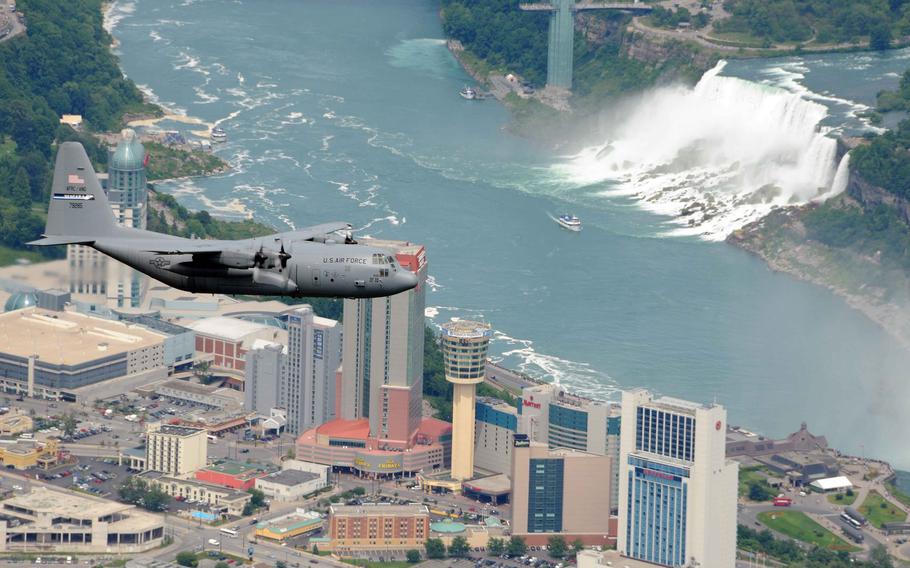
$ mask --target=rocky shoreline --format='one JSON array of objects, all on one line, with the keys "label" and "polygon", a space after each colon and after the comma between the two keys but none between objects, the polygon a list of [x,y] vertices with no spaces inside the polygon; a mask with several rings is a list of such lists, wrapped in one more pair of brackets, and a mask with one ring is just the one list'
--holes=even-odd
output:
[{"label": "rocky shoreline", "polygon": [[[906,294],[910,287],[910,277],[900,271],[882,266],[879,258],[860,254],[849,249],[837,249],[807,238],[801,216],[814,206],[780,209],[730,235],[725,241],[755,255],[765,261],[771,270],[787,274],[798,279],[827,289],[874,322],[910,350],[910,308],[906,302]],[[857,206],[847,194],[834,198],[843,201],[845,206]]]}]

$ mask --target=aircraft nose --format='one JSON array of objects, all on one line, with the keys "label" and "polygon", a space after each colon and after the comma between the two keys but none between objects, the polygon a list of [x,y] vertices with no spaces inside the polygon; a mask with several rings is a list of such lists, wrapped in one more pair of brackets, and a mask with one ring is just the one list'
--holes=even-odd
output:
[{"label": "aircraft nose", "polygon": [[416,274],[407,270],[399,270],[396,276],[396,282],[400,287],[402,291],[413,289],[418,285],[418,278]]}]

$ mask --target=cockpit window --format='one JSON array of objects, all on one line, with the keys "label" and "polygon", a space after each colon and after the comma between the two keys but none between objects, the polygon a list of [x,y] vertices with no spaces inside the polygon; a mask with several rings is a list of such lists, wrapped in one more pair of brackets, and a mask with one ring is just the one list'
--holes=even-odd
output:
[{"label": "cockpit window", "polygon": [[388,264],[388,257],[381,253],[374,253],[372,256],[372,264],[377,265],[381,265]]}]

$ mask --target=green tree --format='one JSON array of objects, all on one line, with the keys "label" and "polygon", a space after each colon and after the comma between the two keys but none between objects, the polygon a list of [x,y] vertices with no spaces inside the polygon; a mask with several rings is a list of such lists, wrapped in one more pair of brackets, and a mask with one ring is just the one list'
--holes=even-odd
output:
[{"label": "green tree", "polygon": [[251,495],[250,503],[254,508],[258,508],[265,505],[265,496],[264,492],[255,488],[251,488],[246,491]]},{"label": "green tree", "polygon": [[448,548],[448,555],[453,558],[462,558],[467,556],[470,551],[470,547],[466,538],[462,536],[456,536],[452,541]]},{"label": "green tree", "polygon": [[775,495],[774,491],[765,483],[758,481],[754,481],[749,484],[748,498],[753,501],[766,501],[773,498]]},{"label": "green tree", "polygon": [[276,568],[287,568],[287,563],[284,561],[279,561],[281,560],[275,562],[277,563],[275,564]]},{"label": "green tree", "polygon": [[144,508],[151,511],[163,511],[170,501],[170,496],[168,495],[158,487],[155,486],[148,489],[143,496],[144,504]]},{"label": "green tree", "polygon": [[576,538],[571,544],[571,550],[573,555],[576,555],[584,549],[584,543],[580,539]]},{"label": "green tree", "polygon": [[437,538],[429,538],[425,543],[425,548],[426,554],[429,559],[440,559],[445,558],[446,552],[446,547],[442,540]]},{"label": "green tree", "polygon": [[894,562],[884,545],[880,544],[871,549],[869,560],[871,564],[874,568],[894,568]]},{"label": "green tree", "polygon": [[873,27],[870,33],[870,39],[869,46],[871,49],[879,51],[889,49],[891,46],[892,35],[891,34],[891,28],[887,23],[883,22]]},{"label": "green tree", "polygon": [[525,539],[521,537],[513,535],[509,540],[507,547],[507,554],[512,557],[516,557],[524,555],[527,551],[527,547]]},{"label": "green tree", "polygon": [[230,568],[230,565],[226,562],[222,561],[218,561],[214,566],[214,568]]},{"label": "green tree", "polygon": [[176,554],[176,561],[179,565],[184,566],[190,568],[195,568],[198,564],[198,560],[195,554],[191,552],[187,551],[183,551]]},{"label": "green tree", "polygon": [[245,516],[249,516],[255,513],[256,509],[253,505],[251,501],[249,501],[244,504],[244,506],[242,510],[242,515]]},{"label": "green tree", "polygon": [[550,556],[557,559],[562,558],[566,555],[567,549],[567,544],[565,538],[561,535],[553,535],[548,538],[548,551]]},{"label": "green tree", "polygon": [[504,539],[496,537],[492,537],[488,540],[487,547],[487,551],[489,555],[494,556],[501,556],[505,552],[506,546]]},{"label": "green tree", "polygon": [[416,549],[411,549],[406,552],[406,556],[407,562],[414,564],[419,563],[422,559],[420,551]]},{"label": "green tree", "polygon": [[20,167],[17,172],[12,184],[8,191],[15,206],[21,209],[26,209],[30,208],[32,200],[28,174],[24,168]]},{"label": "green tree", "polygon": [[361,486],[357,486],[359,487],[355,487],[352,491],[353,494],[357,496],[362,496],[366,494],[366,489]]},{"label": "green tree", "polygon": [[321,554],[320,553],[318,546],[314,543],[312,547],[312,554],[317,555]]},{"label": "green tree", "polygon": [[63,431],[66,436],[72,436],[75,432],[78,423],[76,418],[71,414],[65,414],[62,419],[62,427]]}]

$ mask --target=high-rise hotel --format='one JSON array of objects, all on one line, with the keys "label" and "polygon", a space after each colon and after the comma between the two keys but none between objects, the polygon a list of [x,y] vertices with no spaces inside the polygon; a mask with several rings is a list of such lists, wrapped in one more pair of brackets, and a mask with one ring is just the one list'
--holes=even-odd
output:
[{"label": "high-rise hotel", "polygon": [[625,556],[667,566],[729,567],[735,565],[738,466],[725,458],[726,410],[718,405],[703,405],[671,398],[654,398],[646,389],[623,392],[619,474],[619,519],[617,549]]}]

